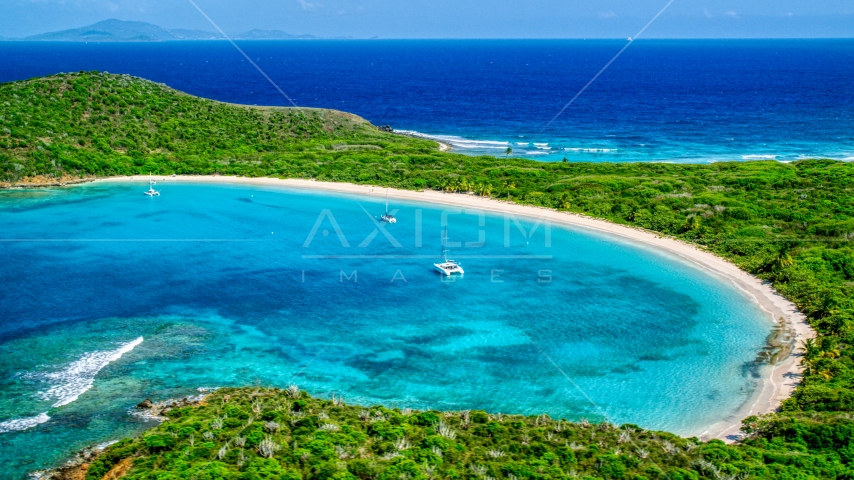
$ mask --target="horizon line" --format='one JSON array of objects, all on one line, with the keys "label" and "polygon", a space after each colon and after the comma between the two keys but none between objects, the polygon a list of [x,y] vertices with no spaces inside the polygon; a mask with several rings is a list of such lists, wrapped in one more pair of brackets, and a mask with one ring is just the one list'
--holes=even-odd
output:
[{"label": "horizon line", "polygon": [[[345,36],[343,37],[285,38],[277,39],[235,39],[235,41],[252,42],[301,42],[324,41],[381,41],[406,40],[410,41],[421,40],[466,40],[470,41],[485,40],[540,40],[544,41],[553,40],[605,40],[624,41],[629,37],[381,37],[377,36],[369,37],[359,37]],[[153,40],[67,40],[31,39],[30,37],[42,35],[36,34],[26,37],[7,37],[0,35],[0,42],[60,43],[178,43],[201,42],[228,42],[226,38],[204,39],[175,39]],[[854,35],[838,37],[787,37],[783,36],[773,37],[648,37],[633,39],[634,43],[653,40],[854,40]]]}]

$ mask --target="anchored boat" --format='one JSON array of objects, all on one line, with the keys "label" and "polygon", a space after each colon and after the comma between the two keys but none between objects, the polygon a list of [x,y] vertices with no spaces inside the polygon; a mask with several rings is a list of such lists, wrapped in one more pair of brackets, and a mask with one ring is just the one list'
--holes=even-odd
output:
[{"label": "anchored boat", "polygon": [[447,225],[443,234],[442,247],[442,262],[434,264],[435,269],[440,273],[446,276],[450,276],[456,274],[463,275],[465,270],[454,260],[449,260],[447,257],[448,250],[446,246],[448,237],[447,232]]},{"label": "anchored boat", "polygon": [[389,213],[388,193],[388,189],[387,188],[386,206],[385,210],[385,214],[381,216],[381,220],[388,223],[393,224],[395,224],[397,221],[395,217]]},{"label": "anchored boat", "polygon": [[149,190],[144,192],[144,194],[151,197],[160,195],[160,192],[153,189],[153,187],[156,183],[152,178],[150,172]]}]

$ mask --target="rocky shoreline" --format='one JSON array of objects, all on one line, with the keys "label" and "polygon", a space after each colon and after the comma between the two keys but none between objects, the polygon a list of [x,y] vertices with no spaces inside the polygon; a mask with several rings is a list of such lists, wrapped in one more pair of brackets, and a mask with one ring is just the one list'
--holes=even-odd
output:
[{"label": "rocky shoreline", "polygon": [[60,178],[39,175],[32,177],[25,177],[21,180],[15,183],[5,182],[0,182],[0,189],[29,188],[40,188],[64,186],[91,182],[99,178],[94,176],[90,177],[74,177],[67,175],[62,175]]},{"label": "rocky shoreline", "polygon": [[[32,472],[28,477],[32,480],[84,480],[90,464],[111,445],[117,442],[111,441],[94,446],[88,447],[74,454],[69,460],[59,467]],[[184,397],[180,399],[171,399],[160,402],[153,402],[149,398],[136,405],[131,415],[147,420],[155,420],[161,422],[168,420],[165,414],[174,409],[186,407],[203,405],[207,394]],[[119,478],[125,474],[132,464],[132,461],[120,463],[103,478],[112,480]]]},{"label": "rocky shoreline", "polygon": [[61,466],[53,469],[43,470],[37,471],[30,474],[29,478],[33,480],[84,480],[89,466],[104,450],[115,442],[108,442],[95,446],[86,448],[73,455],[71,459]]},{"label": "rocky shoreline", "polygon": [[162,421],[168,420],[165,414],[174,409],[190,406],[198,406],[203,404],[207,394],[200,394],[202,395],[184,397],[180,399],[172,399],[160,402],[152,402],[149,398],[136,405],[136,411],[132,413],[138,417],[148,419],[156,419]]},{"label": "rocky shoreline", "polygon": [[757,359],[757,363],[772,365],[778,364],[789,358],[793,354],[797,348],[798,335],[789,321],[781,317],[778,321],[779,326],[774,329],[767,339],[767,344],[764,350],[760,352]]},{"label": "rocky shoreline", "polygon": [[382,126],[376,128],[383,132],[392,133],[397,135],[402,136],[424,140],[431,140],[439,144],[439,150],[442,152],[449,152],[452,150],[452,146],[445,142],[440,141],[427,135],[423,135],[412,133],[404,131],[394,130],[390,125]]}]

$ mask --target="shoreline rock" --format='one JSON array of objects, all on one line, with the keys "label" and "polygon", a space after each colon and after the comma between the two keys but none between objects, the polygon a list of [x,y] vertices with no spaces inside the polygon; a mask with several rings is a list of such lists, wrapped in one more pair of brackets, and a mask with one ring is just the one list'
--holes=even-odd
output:
[{"label": "shoreline rock", "polygon": [[[97,445],[88,447],[76,453],[62,465],[54,468],[36,471],[29,474],[28,479],[33,480],[84,480],[89,466],[97,457],[117,441],[111,441]],[[135,406],[131,414],[146,420],[155,420],[161,422],[167,420],[165,414],[174,409],[192,406],[201,406],[208,394],[204,393],[196,396],[189,396],[178,399],[171,399],[160,402],[154,402],[150,399],[146,399]]]},{"label": "shoreline rock", "polygon": [[154,402],[148,398],[135,406],[136,416],[148,419],[155,419],[163,421],[168,418],[164,415],[173,409],[191,406],[197,406],[202,405],[207,394],[200,394],[202,395],[189,396],[178,399],[171,399],[160,402]]},{"label": "shoreline rock", "polygon": [[86,448],[76,453],[67,461],[62,466],[50,469],[36,471],[29,474],[29,479],[34,480],[84,480],[87,471],[90,464],[108,447],[116,442],[113,441]]},{"label": "shoreline rock", "polygon": [[38,175],[34,177],[25,177],[19,181],[14,183],[6,182],[0,182],[0,189],[33,188],[40,188],[64,186],[91,182],[97,180],[97,177],[84,177],[82,178],[63,175],[60,178]]}]

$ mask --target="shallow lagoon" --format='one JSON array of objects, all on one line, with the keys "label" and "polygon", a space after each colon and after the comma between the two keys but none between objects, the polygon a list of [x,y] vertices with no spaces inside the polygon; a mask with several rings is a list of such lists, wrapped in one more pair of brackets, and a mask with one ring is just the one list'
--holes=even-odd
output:
[{"label": "shallow lagoon", "polygon": [[[383,212],[382,198],[326,195],[255,186],[172,185],[166,180],[160,198],[144,198],[140,184],[91,184],[68,189],[0,192],[0,312],[0,432],[0,461],[18,475],[52,462],[87,444],[113,439],[146,428],[145,421],[128,413],[142,398],[162,399],[195,393],[199,387],[296,384],[318,396],[342,395],[348,403],[374,403],[411,408],[478,409],[508,413],[547,413],[555,417],[601,419],[692,435],[729,415],[748,398],[755,384],[753,363],[772,327],[771,319],[740,289],[677,258],[608,236],[516,219],[416,204],[393,205],[400,222],[382,229],[370,218]],[[447,219],[453,256],[467,269],[465,277],[449,283],[431,270],[441,248],[443,216]]]}]

